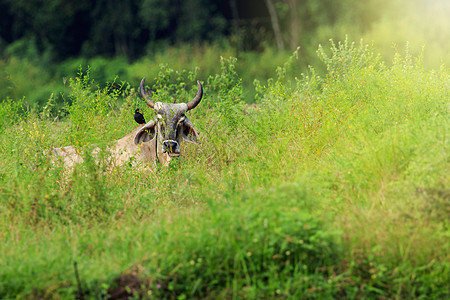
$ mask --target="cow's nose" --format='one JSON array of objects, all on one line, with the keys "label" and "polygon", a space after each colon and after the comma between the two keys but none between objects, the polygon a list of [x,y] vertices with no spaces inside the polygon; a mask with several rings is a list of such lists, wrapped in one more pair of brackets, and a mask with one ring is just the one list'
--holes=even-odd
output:
[{"label": "cow's nose", "polygon": [[171,140],[167,140],[163,142],[164,148],[168,150],[168,152],[175,152],[178,148],[178,142]]}]

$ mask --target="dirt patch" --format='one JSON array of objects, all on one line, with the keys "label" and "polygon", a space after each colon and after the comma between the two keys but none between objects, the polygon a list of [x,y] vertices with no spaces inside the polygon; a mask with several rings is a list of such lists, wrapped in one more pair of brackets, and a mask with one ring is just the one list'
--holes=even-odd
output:
[{"label": "dirt patch", "polygon": [[140,278],[136,275],[127,273],[129,274],[122,274],[115,280],[112,288],[108,289],[108,295],[109,295],[108,299],[119,300],[125,299],[129,299],[133,297],[136,297],[140,299],[145,298],[144,294],[147,286],[148,286],[148,282]]}]

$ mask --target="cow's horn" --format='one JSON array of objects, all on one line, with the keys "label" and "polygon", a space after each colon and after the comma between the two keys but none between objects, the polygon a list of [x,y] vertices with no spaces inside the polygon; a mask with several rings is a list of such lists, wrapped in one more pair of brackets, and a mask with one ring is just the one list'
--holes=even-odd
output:
[{"label": "cow's horn", "polygon": [[150,90],[150,93],[145,90],[145,76],[141,81],[139,89],[141,95],[146,101],[147,106],[154,108],[154,103],[151,98],[152,97],[152,93]]},{"label": "cow's horn", "polygon": [[203,89],[201,84],[200,81],[197,80],[198,86],[198,91],[196,95],[193,100],[191,100],[188,104],[187,102],[188,110],[190,110],[194,108],[199,104],[202,98],[203,94]]}]

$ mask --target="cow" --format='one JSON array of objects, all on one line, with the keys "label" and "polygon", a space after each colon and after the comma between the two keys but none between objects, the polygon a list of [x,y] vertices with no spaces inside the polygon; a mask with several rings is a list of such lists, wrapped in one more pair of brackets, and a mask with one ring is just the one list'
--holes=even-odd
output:
[{"label": "cow", "polygon": [[[181,153],[180,143],[183,139],[190,142],[198,143],[199,137],[198,133],[184,113],[195,108],[201,101],[203,94],[203,88],[200,82],[197,80],[198,90],[196,95],[189,103],[178,103],[174,104],[170,103],[156,102],[152,101],[152,93],[145,90],[145,76],[141,82],[139,87],[140,95],[145,101],[147,105],[155,111],[156,117],[145,124],[140,125],[131,133],[120,139],[115,141],[107,150],[111,153],[109,161],[112,165],[119,166],[130,160],[131,157],[135,157],[139,160],[150,162],[154,162],[158,161],[164,166],[168,166],[173,157],[179,157]],[[82,157],[72,145],[66,147],[53,149],[53,153],[60,157],[66,167],[73,167],[75,164],[83,161]],[[95,148],[91,153],[94,157],[100,152],[100,148]]]},{"label": "cow", "polygon": [[153,101],[151,92],[147,92],[145,88],[145,76],[141,81],[139,89],[141,97],[146,100],[146,105],[153,109],[156,114],[156,118],[148,122],[139,129],[136,133],[133,141],[135,145],[139,146],[144,160],[153,160],[156,158],[166,167],[169,163],[171,158],[180,156],[181,151],[180,144],[183,139],[190,142],[198,143],[198,134],[193,125],[185,115],[186,112],[195,108],[201,101],[203,94],[203,88],[199,80],[197,81],[198,89],[196,96],[190,102],[173,104]]}]

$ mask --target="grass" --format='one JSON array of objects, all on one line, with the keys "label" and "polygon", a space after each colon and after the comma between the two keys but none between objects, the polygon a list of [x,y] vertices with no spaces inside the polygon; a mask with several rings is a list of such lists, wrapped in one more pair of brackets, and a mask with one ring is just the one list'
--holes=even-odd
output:
[{"label": "grass", "polygon": [[[140,101],[133,88],[96,88],[87,72],[68,80],[67,116],[61,121],[47,111],[28,111],[12,100],[1,102],[0,160],[0,298],[83,298],[122,297],[185,299],[196,298],[283,298],[296,299],[367,298],[428,299],[449,297],[449,266],[448,114],[449,76],[447,69],[428,71],[410,55],[397,55],[393,63],[387,66],[368,46],[345,42],[317,51],[328,73],[319,76],[312,68],[307,75],[289,76],[295,68],[295,56],[279,67],[271,80],[255,80],[256,105],[246,106],[242,80],[234,58],[221,60],[216,74],[203,79],[206,97],[188,116],[201,135],[201,145],[185,144],[181,160],[167,168],[132,167],[128,164],[109,170],[107,157],[97,163],[85,154],[85,161],[68,174],[59,163],[52,164],[45,151],[54,147],[73,145],[86,154],[93,145],[102,148],[136,128],[131,114]],[[153,79],[156,98],[190,99],[195,88],[196,69],[177,72],[164,64]],[[144,114],[149,117],[153,112],[144,109]]]}]

